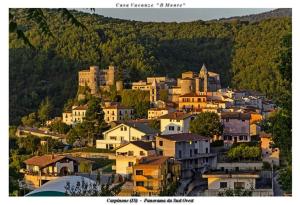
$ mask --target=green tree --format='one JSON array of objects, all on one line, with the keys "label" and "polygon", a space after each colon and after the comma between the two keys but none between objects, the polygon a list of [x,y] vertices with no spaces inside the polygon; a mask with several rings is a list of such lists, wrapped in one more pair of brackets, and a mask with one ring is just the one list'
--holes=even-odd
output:
[{"label": "green tree", "polygon": [[291,193],[292,191],[292,166],[287,166],[287,167],[280,170],[279,175],[279,183],[282,189],[288,193]]},{"label": "green tree", "polygon": [[39,126],[39,121],[37,117],[35,112],[31,113],[27,116],[22,117],[22,119],[21,120],[23,125],[26,126],[31,127],[35,127]]},{"label": "green tree", "polygon": [[53,106],[48,97],[46,97],[46,99],[42,101],[39,107],[38,112],[38,116],[42,123],[44,124],[51,116],[53,110]]},{"label": "green tree", "polygon": [[134,108],[135,111],[134,114],[136,118],[143,118],[147,117],[148,111],[149,107],[150,109],[150,104],[149,93],[148,91],[134,90],[123,90],[121,94],[121,104],[125,106]]},{"label": "green tree", "polygon": [[55,121],[57,122],[53,122],[49,127],[51,132],[52,131],[57,132],[57,133],[62,134],[67,134],[68,132],[71,128],[72,127],[60,121]]},{"label": "green tree", "polygon": [[204,112],[199,114],[198,114],[194,120],[190,122],[190,131],[193,133],[198,134],[204,136],[211,137],[211,138],[215,135],[221,135],[223,131],[223,128],[218,115],[215,113],[208,112]]},{"label": "green tree", "polygon": [[18,138],[18,146],[21,148],[25,149],[27,153],[31,153],[32,155],[39,149],[40,145],[40,140],[41,142],[40,138],[32,135],[27,135],[29,136],[25,137]]},{"label": "green tree", "polygon": [[160,121],[158,120],[152,120],[150,123],[150,127],[151,127],[156,130],[159,131],[160,129]]}]

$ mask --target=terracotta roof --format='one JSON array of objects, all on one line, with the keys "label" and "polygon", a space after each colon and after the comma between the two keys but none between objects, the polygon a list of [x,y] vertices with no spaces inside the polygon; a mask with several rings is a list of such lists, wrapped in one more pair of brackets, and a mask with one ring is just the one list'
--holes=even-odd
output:
[{"label": "terracotta roof", "polygon": [[185,94],[178,97],[206,97],[206,95],[199,95],[195,93],[187,93],[189,94]]},{"label": "terracotta roof", "polygon": [[44,155],[42,156],[35,156],[24,161],[25,164],[29,165],[33,165],[41,167],[45,167],[50,164],[54,163],[63,159],[66,158],[79,162],[79,161],[83,161],[92,162],[89,160],[87,160],[83,158],[77,158],[65,155]]},{"label": "terracotta roof", "polygon": [[156,111],[169,110],[166,108],[152,108],[148,109],[148,111]]},{"label": "terracotta roof", "polygon": [[193,115],[192,113],[176,112],[171,112],[173,113],[169,113],[158,118],[159,119],[172,119],[181,120],[189,117]]},{"label": "terracotta roof", "polygon": [[249,113],[233,112],[222,112],[221,114],[221,118],[224,119],[228,118],[231,119],[237,119],[246,120],[250,120],[251,115]]},{"label": "terracotta roof", "polygon": [[123,145],[122,145],[116,149],[119,149],[130,144],[132,144],[143,149],[147,151],[154,150],[155,150],[152,146],[152,142],[138,141],[132,141],[127,143]]},{"label": "terracotta roof", "polygon": [[86,105],[81,105],[76,107],[72,110],[87,110],[88,108],[88,106]]},{"label": "terracotta roof", "polygon": [[197,134],[187,133],[180,133],[178,134],[161,135],[158,136],[158,137],[173,141],[179,142],[182,141],[196,141],[203,140],[207,140],[211,139],[209,137],[205,137]]},{"label": "terracotta roof", "polygon": [[111,105],[107,107],[102,108],[104,109],[132,109],[132,108],[120,105],[116,104],[118,105]]},{"label": "terracotta roof", "polygon": [[138,164],[135,166],[144,165],[160,165],[166,162],[170,157],[164,156],[146,156],[148,157],[144,157],[140,159]]}]

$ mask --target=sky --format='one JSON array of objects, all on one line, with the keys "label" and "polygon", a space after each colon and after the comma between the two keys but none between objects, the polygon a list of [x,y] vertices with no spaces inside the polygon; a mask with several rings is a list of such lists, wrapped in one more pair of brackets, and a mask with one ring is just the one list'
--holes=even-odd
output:
[{"label": "sky", "polygon": [[[185,22],[199,20],[209,20],[222,18],[226,18],[236,16],[240,16],[260,13],[272,10],[275,8],[198,8],[164,9],[155,8],[149,9],[140,9],[126,8],[128,9],[120,8],[106,8],[104,9],[95,9],[95,13],[102,15],[106,17],[120,18],[121,19],[132,20],[148,22],[150,21],[157,22]],[[90,10],[88,9],[77,9],[86,12],[90,12]]]}]

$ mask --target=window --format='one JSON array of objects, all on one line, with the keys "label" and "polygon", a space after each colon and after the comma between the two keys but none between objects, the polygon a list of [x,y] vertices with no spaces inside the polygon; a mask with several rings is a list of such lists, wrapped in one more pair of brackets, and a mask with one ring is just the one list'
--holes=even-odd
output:
[{"label": "window", "polygon": [[136,184],[136,186],[144,186],[144,182],[142,181],[137,181]]},{"label": "window", "polygon": [[180,149],[179,151],[179,158],[183,157],[182,156],[182,153]]},{"label": "window", "polygon": [[125,131],[127,131],[127,127],[125,125],[124,130]]},{"label": "window", "polygon": [[244,189],[245,187],[245,182],[234,182],[234,189]]},{"label": "window", "polygon": [[112,136],[111,135],[110,140],[116,140],[118,138],[116,136]]},{"label": "window", "polygon": [[172,131],[174,131],[174,126],[169,126],[169,130]]},{"label": "window", "polygon": [[206,148],[206,153],[208,153],[208,148]]},{"label": "window", "polygon": [[143,175],[143,170],[136,170],[136,175]]},{"label": "window", "polygon": [[248,137],[246,136],[244,136],[244,140],[247,141],[248,141]]},{"label": "window", "polygon": [[121,128],[121,131],[123,131],[123,125]]},{"label": "window", "polygon": [[194,149],[194,154],[198,154],[198,149]]},{"label": "window", "polygon": [[159,146],[163,146],[163,141],[159,141]]},{"label": "window", "polygon": [[140,151],[140,155],[143,156],[144,154],[145,156],[144,151]]},{"label": "window", "polygon": [[239,171],[239,167],[235,167],[235,171],[239,172],[237,171]]},{"label": "window", "polygon": [[132,167],[134,163],[132,162],[128,162],[128,167]]},{"label": "window", "polygon": [[220,188],[227,188],[227,182],[220,182]]},{"label": "window", "polygon": [[133,156],[134,154],[134,152],[132,151],[128,151],[128,156]]},{"label": "window", "polygon": [[239,136],[239,140],[242,141],[243,140],[243,136]]},{"label": "window", "polygon": [[180,131],[180,126],[178,126],[177,129],[177,131]]},{"label": "window", "polygon": [[192,150],[190,150],[190,157],[192,157]]}]

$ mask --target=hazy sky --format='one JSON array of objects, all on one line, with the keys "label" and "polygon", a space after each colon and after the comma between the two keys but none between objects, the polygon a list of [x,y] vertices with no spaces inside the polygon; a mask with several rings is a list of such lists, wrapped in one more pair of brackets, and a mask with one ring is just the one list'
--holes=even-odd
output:
[{"label": "hazy sky", "polygon": [[[156,8],[152,9],[134,9],[130,8],[126,9],[114,8],[106,8],[104,9],[95,9],[96,13],[104,16],[109,17],[124,19],[141,21],[172,22],[176,21],[177,22],[182,22],[198,20],[209,20],[214,19],[225,18],[234,16],[238,16],[261,13],[275,9],[269,8],[194,8],[172,9],[160,9]],[[83,10],[88,12],[91,10]]]}]

